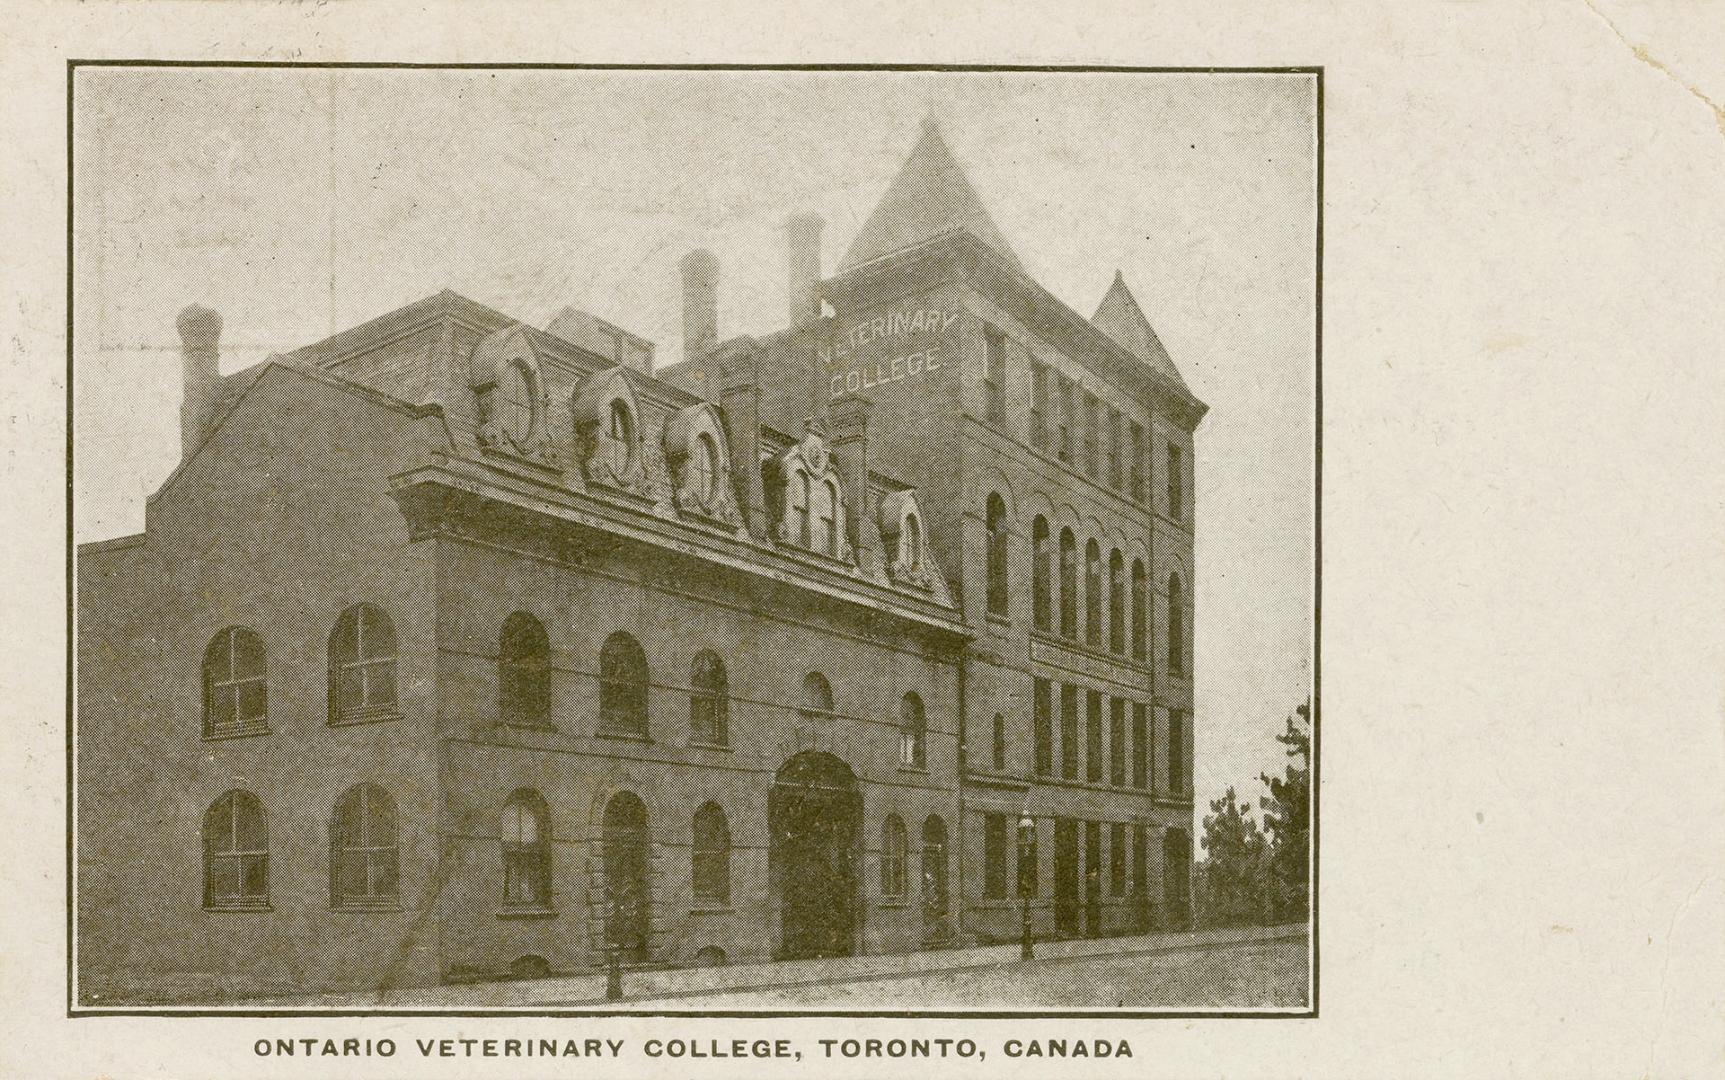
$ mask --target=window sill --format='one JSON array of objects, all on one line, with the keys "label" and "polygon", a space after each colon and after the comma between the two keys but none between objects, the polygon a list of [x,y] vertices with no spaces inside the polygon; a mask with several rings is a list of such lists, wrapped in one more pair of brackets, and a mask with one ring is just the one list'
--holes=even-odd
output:
[{"label": "window sill", "polygon": [[272,912],[274,907],[266,900],[256,901],[233,901],[206,903],[202,909],[208,912],[220,913]]},{"label": "window sill", "polygon": [[986,620],[989,624],[1005,628],[1010,628],[1012,621],[1010,616],[994,612],[986,612]]},{"label": "window sill", "polygon": [[553,724],[547,722],[543,723],[505,720],[499,720],[497,727],[510,730],[525,731],[553,734],[558,733],[558,728]]},{"label": "window sill", "polygon": [[691,916],[723,915],[735,913],[735,909],[727,903],[704,904],[698,902],[688,910]]},{"label": "window sill", "polygon": [[262,736],[270,734],[270,730],[265,722],[222,730],[205,731],[202,739],[207,742],[225,741],[229,740]]},{"label": "window sill", "polygon": [[402,713],[393,707],[385,707],[351,711],[333,716],[328,721],[328,726],[335,727],[357,726],[372,723],[402,720]]},{"label": "window sill", "polygon": [[338,913],[377,913],[398,912],[402,910],[398,899],[387,899],[385,900],[343,900],[331,905],[330,911]]},{"label": "window sill", "polygon": [[558,913],[555,909],[540,907],[507,908],[498,911],[496,916],[499,920],[512,921],[522,921],[543,920],[557,917]]},{"label": "window sill", "polygon": [[648,735],[624,731],[600,729],[595,731],[595,737],[600,738],[639,743],[644,744],[651,744],[653,739]]}]

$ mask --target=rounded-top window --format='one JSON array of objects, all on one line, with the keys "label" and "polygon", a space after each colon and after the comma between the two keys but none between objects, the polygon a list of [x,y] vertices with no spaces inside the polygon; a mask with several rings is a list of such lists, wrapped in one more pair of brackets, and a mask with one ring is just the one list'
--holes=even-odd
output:
[{"label": "rounded-top window", "polygon": [[533,377],[524,365],[517,363],[510,365],[500,381],[500,389],[502,398],[501,421],[508,435],[519,443],[527,440],[533,432],[534,396]]},{"label": "rounded-top window", "polygon": [[910,514],[905,517],[903,526],[905,551],[904,564],[911,569],[920,569],[922,562],[922,538],[919,518],[914,514]]},{"label": "rounded-top window", "polygon": [[620,474],[630,465],[634,450],[634,418],[627,403],[619,398],[611,402],[608,412],[606,433],[609,439],[613,468]]},{"label": "rounded-top window", "polygon": [[703,432],[696,438],[694,447],[689,459],[690,489],[704,501],[712,499],[716,491],[719,466],[719,454],[717,444],[710,434]]}]

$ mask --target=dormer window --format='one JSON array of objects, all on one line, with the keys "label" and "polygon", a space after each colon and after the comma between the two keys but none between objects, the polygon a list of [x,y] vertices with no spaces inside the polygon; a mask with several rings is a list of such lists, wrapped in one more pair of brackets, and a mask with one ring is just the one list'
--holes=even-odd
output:
[{"label": "dormer window", "polygon": [[611,402],[609,411],[607,433],[610,442],[606,448],[609,452],[613,469],[620,474],[626,472],[632,460],[634,451],[634,420],[627,403],[620,398]]},{"label": "dormer window", "polygon": [[729,479],[730,468],[722,419],[715,406],[709,403],[700,403],[685,408],[670,416],[662,428],[662,450],[671,474],[676,509],[740,528],[742,520]]},{"label": "dormer window", "polygon": [[904,562],[909,570],[918,571],[922,569],[922,538],[919,518],[914,514],[906,515],[902,541],[905,546]]},{"label": "dormer window", "polygon": [[518,446],[526,443],[533,431],[535,395],[533,377],[530,371],[521,363],[512,363],[503,377],[501,390],[502,396],[501,421],[507,434]]},{"label": "dormer window", "polygon": [[830,480],[822,485],[823,497],[821,504],[819,521],[821,541],[820,546],[830,556],[836,557],[838,553],[838,538],[837,519],[838,495],[837,488]]},{"label": "dormer window", "polygon": [[492,333],[476,346],[470,360],[469,383],[474,394],[477,425],[475,436],[482,449],[506,452],[547,465],[556,465],[556,456],[546,430],[543,384],[536,350],[525,328],[517,324]]},{"label": "dormer window", "polygon": [[888,554],[888,574],[896,581],[927,589],[934,587],[940,575],[928,551],[923,517],[914,490],[902,490],[887,494],[880,502],[877,520]]},{"label": "dormer window", "polygon": [[834,463],[817,426],[811,421],[803,439],[778,459],[777,474],[782,477],[782,505],[786,511],[777,531],[781,541],[837,559],[850,560],[851,552],[846,538],[845,505],[841,483]]},{"label": "dormer window", "polygon": [[718,449],[711,435],[703,433],[696,437],[694,452],[689,457],[689,488],[704,500],[712,499],[718,471]]}]

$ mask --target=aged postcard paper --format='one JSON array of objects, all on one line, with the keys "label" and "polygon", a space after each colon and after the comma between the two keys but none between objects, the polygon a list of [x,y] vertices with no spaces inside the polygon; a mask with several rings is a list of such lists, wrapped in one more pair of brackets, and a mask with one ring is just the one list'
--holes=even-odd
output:
[{"label": "aged postcard paper", "polygon": [[1146,12],[1020,13],[1003,26],[954,10],[907,39],[902,8],[741,18],[711,33],[527,5],[472,8],[48,8],[12,17],[18,157],[4,175],[18,215],[15,464],[19,574],[15,713],[31,716],[9,804],[17,823],[9,1073],[52,1076],[890,1075],[1699,1076],[1725,1073],[1725,708],[1719,452],[1725,25],[1705,6],[1411,6],[1376,26],[1324,5],[1242,30]]}]

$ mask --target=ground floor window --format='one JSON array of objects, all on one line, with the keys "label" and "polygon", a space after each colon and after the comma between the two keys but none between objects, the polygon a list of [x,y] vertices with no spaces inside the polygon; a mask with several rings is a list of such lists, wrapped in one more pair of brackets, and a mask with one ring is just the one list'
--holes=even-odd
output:
[{"label": "ground floor window", "polygon": [[983,894],[986,899],[1004,899],[1007,894],[1007,867],[1008,821],[1005,814],[989,813],[984,818],[984,889]]},{"label": "ground floor window", "polygon": [[378,785],[362,784],[348,790],[337,803],[331,827],[331,906],[342,908],[391,907],[399,901],[398,835],[396,806],[390,795]]},{"label": "ground floor window", "polygon": [[203,903],[206,908],[220,910],[258,909],[268,907],[268,871],[267,824],[261,804],[249,791],[233,790],[223,794],[206,810],[202,828],[204,856]]}]

